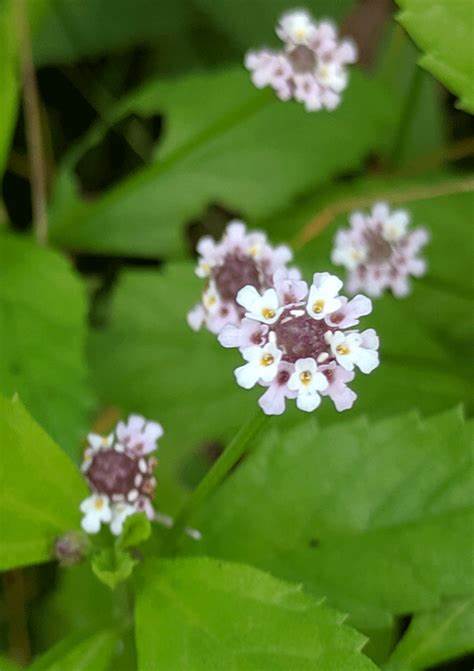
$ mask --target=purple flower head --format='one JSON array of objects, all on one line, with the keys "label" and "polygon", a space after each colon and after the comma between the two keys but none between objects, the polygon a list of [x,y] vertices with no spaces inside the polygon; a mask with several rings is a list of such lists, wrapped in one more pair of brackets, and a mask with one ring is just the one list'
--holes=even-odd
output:
[{"label": "purple flower head", "polygon": [[149,421],[138,415],[131,415],[126,422],[119,422],[114,432],[105,438],[96,434],[88,434],[88,446],[85,451],[82,469],[92,494],[81,503],[80,509],[83,514],[82,527],[87,533],[98,533],[102,523],[108,524],[113,534],[120,535],[126,518],[136,512],[144,512],[150,520],[156,519],[152,502],[155,492],[156,482],[153,472],[157,462],[150,454],[157,449],[156,440],[164,434],[160,424]]},{"label": "purple flower head", "polygon": [[259,293],[254,286],[247,285],[238,292],[237,301],[245,310],[245,316],[239,326],[227,325],[220,334],[219,341],[225,347],[238,347],[246,363],[235,370],[236,382],[245,389],[259,384],[268,388],[258,402],[266,414],[283,414],[287,399],[296,399],[297,408],[309,412],[315,410],[321,402],[321,396],[329,396],[338,411],[350,409],[357,396],[346,384],[354,379],[356,368],[367,375],[379,365],[378,338],[373,328],[361,332],[354,328],[362,317],[372,312],[371,300],[361,294],[351,300],[339,295],[343,283],[337,277],[328,273],[315,273],[311,287],[300,280],[282,279],[281,274],[274,273],[274,287]]},{"label": "purple flower head", "polygon": [[281,100],[293,99],[304,104],[307,111],[315,111],[325,108],[329,110],[335,109],[340,103],[342,91],[347,87],[348,81],[347,65],[357,60],[357,49],[351,40],[338,40],[337,29],[330,21],[315,22],[309,13],[303,10],[294,10],[283,14],[276,28],[277,35],[285,45],[280,52],[266,49],[248,52],[245,59],[245,65],[250,72],[253,83],[259,89],[270,85]]},{"label": "purple flower head", "polygon": [[287,246],[272,247],[268,242],[265,234],[259,231],[247,232],[245,224],[239,221],[232,221],[228,225],[222,239],[218,242],[207,236],[200,240],[197,247],[199,258],[195,274],[206,279],[206,286],[201,301],[188,314],[188,324],[196,331],[204,324],[210,332],[217,334],[228,324],[239,326],[244,315],[244,310],[236,301],[237,292],[248,284],[260,292],[272,286],[274,273],[279,270],[282,278],[300,276],[297,270],[287,270],[286,266],[292,257],[291,250]]},{"label": "purple flower head", "polygon": [[353,212],[349,218],[350,229],[339,229],[336,235],[332,256],[333,263],[344,266],[348,272],[348,288],[351,293],[361,290],[373,297],[379,297],[385,290],[390,289],[396,297],[406,296],[410,291],[409,276],[421,277],[426,271],[426,262],[417,255],[429,240],[429,233],[423,228],[409,230],[410,216],[406,210],[395,210],[391,212],[387,204],[379,202],[374,205],[369,216],[359,212]]}]

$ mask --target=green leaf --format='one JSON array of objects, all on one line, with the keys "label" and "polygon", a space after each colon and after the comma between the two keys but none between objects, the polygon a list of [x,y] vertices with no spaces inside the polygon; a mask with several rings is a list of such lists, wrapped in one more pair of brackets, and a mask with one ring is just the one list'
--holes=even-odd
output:
[{"label": "green leaf", "polygon": [[0,364],[0,392],[10,396],[17,392],[28,409],[39,423],[71,454],[77,454],[79,442],[86,434],[92,398],[86,381],[87,374],[84,357],[86,326],[86,304],[84,288],[64,258],[55,252],[38,247],[32,240],[4,234],[0,236]]},{"label": "green leaf", "polygon": [[0,655],[0,671],[20,671],[21,667],[3,655]]},{"label": "green leaf", "polygon": [[75,634],[68,637],[56,645],[39,658],[29,667],[27,671],[107,671],[111,662],[117,642],[117,635],[115,631],[104,630],[84,638],[84,634]]},{"label": "green leaf", "polygon": [[413,618],[407,631],[393,653],[386,667],[386,671],[422,671],[427,668],[470,653],[474,653],[474,598],[467,599],[457,599],[442,605],[439,609],[425,613],[418,614]]},{"label": "green leaf", "polygon": [[0,462],[1,483],[0,488],[0,510],[2,522],[2,542],[0,546],[0,570],[47,561],[51,559],[54,540],[58,535],[79,526],[79,502],[88,494],[84,482],[77,468],[64,453],[33,420],[18,400],[9,401],[0,396],[0,444],[2,451]]},{"label": "green leaf", "polygon": [[176,3],[169,0],[162,0],[158,3],[147,0],[135,0],[132,6],[128,0],[82,0],[79,4],[74,0],[55,0],[44,20],[40,30],[34,39],[34,58],[38,65],[65,63],[140,44],[149,43],[161,46],[161,41],[173,34],[178,37],[188,19],[189,11],[184,3]]},{"label": "green leaf", "polygon": [[136,513],[126,518],[122,533],[117,540],[116,544],[118,548],[122,548],[122,549],[135,546],[147,540],[151,533],[151,526],[150,522],[144,513]]},{"label": "green leaf", "polygon": [[[241,67],[201,74],[194,74],[174,80],[157,81],[134,93],[111,113],[111,118],[118,119],[132,112],[140,115],[158,112],[165,115],[165,136],[152,163],[139,170],[95,200],[80,198],[73,170],[75,162],[104,135],[105,127],[95,127],[67,159],[59,176],[51,211],[51,234],[58,244],[76,249],[106,253],[149,256],[180,254],[184,249],[183,227],[190,219],[198,215],[212,202],[220,202],[247,217],[267,217],[287,206],[300,193],[323,183],[335,175],[358,168],[369,153],[377,148],[392,122],[390,99],[378,85],[354,70],[342,105],[335,111],[309,114],[297,103],[281,103],[269,90],[259,91],[253,86],[247,72]],[[206,100],[206,114],[202,115],[202,100]]]},{"label": "green leaf", "polygon": [[7,160],[11,138],[15,126],[18,100],[18,86],[17,63],[15,32],[11,29],[14,24],[13,16],[14,12],[13,0],[4,0],[0,6],[0,108],[2,112],[2,121],[0,129],[0,178],[2,177]]},{"label": "green leaf", "polygon": [[372,423],[359,419],[319,430],[311,419],[288,431],[271,431],[261,439],[250,455],[210,500],[194,523],[204,535],[199,547],[189,544],[189,550],[253,564],[283,578],[302,581],[306,588],[318,596],[326,596],[331,605],[350,613],[356,625],[363,630],[388,626],[394,615],[438,607],[442,599],[470,593],[474,583],[473,566],[470,555],[473,506],[471,435],[473,423],[465,424],[459,410],[453,410],[422,422],[414,413]]},{"label": "green leaf", "polygon": [[134,567],[138,562],[133,559],[129,553],[118,548],[113,548],[107,548],[102,550],[93,556],[91,564],[93,571],[98,578],[102,582],[112,589],[115,589],[119,583],[127,579],[132,573]]},{"label": "green leaf", "polygon": [[247,566],[224,563],[210,559],[179,559],[174,561],[150,561],[142,573],[136,599],[136,635],[139,671],[162,668],[168,671],[220,671],[227,668],[236,671],[282,671],[290,668],[294,671],[314,669],[321,671],[360,671],[377,668],[359,652],[364,644],[364,638],[343,624],[344,617],[302,592],[300,586],[288,584]]},{"label": "green leaf", "polygon": [[474,63],[471,46],[473,14],[472,3],[468,0],[396,0],[401,9],[398,19],[419,47],[424,53],[419,62],[421,66],[428,70],[460,98],[459,106],[472,113],[474,112]]},{"label": "green leaf", "polygon": [[[280,16],[291,8],[286,0],[222,0],[218,3],[211,0],[195,0],[195,4],[204,12],[215,21],[219,29],[224,32],[227,38],[238,45],[242,51],[252,48],[257,48],[274,43],[275,47],[281,46],[281,42],[275,34],[275,27]],[[311,12],[316,20],[329,17],[334,21],[339,21],[346,15],[354,4],[354,0],[309,0],[303,4],[306,9]]]}]

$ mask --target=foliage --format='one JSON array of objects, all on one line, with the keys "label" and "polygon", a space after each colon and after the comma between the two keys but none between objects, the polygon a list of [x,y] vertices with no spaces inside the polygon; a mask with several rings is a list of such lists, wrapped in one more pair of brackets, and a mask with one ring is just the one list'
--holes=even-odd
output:
[{"label": "foliage", "polygon": [[[343,624],[344,617],[303,593],[300,587],[283,582],[249,567],[230,564],[208,559],[182,559],[162,562],[154,560],[144,568],[138,593],[136,609],[137,627],[138,668],[142,671],[162,665],[171,671],[186,668],[191,671],[214,670],[225,668],[271,670],[288,668],[288,662],[295,671],[317,667],[322,671],[329,671],[335,668],[356,671],[377,668],[359,653],[365,639]],[[153,635],[159,629],[161,636]]]},{"label": "foliage", "polygon": [[47,561],[52,558],[53,544],[56,537],[78,525],[79,517],[78,503],[87,489],[76,468],[65,454],[29,415],[17,398],[11,401],[0,396],[0,443],[2,447],[1,477],[2,542],[0,552],[0,565],[2,569]]},{"label": "foliage", "polygon": [[203,540],[197,551],[216,555],[222,558],[249,562],[287,579],[299,579],[316,596],[326,596],[330,604],[351,614],[356,625],[362,628],[376,628],[389,624],[392,616],[436,607],[443,598],[469,593],[472,588],[472,564],[469,553],[472,518],[472,423],[464,424],[461,413],[455,409],[423,422],[414,413],[371,423],[361,419],[320,430],[311,419],[288,431],[271,431],[265,435],[245,462],[209,501],[196,523],[203,532]]},{"label": "foliage", "polygon": [[[456,659],[474,653],[472,409],[470,350],[472,339],[472,140],[467,111],[474,111],[471,5],[463,0],[399,0],[400,14],[390,14],[389,3],[311,0],[305,4],[318,19],[330,17],[358,42],[360,57],[337,110],[306,113],[301,103],[280,101],[269,89],[257,90],[242,62],[248,49],[277,45],[274,23],[289,6],[284,0],[135,0],[26,0],[31,46],[21,40],[21,2],[0,0],[0,348],[0,569],[4,571],[0,601],[0,671],[17,671],[29,656],[31,671],[182,671],[219,670],[424,671],[442,663],[457,671]],[[233,371],[241,359],[205,330],[195,334],[185,321],[188,310],[200,300],[206,281],[195,276],[195,243],[204,233],[219,237],[230,218],[243,218],[250,229],[263,229],[272,244],[288,243],[306,280],[319,270],[344,275],[330,260],[335,235],[355,209],[367,211],[380,200],[409,211],[414,227],[426,227],[431,239],[423,253],[429,268],[403,300],[387,294],[373,300],[373,312],[361,323],[379,333],[381,362],[376,372],[353,381],[358,400],[350,411],[338,414],[326,398],[312,418],[292,406],[280,417],[264,418],[257,406],[257,393],[236,386]],[[80,503],[99,489],[89,475],[90,488],[76,463],[89,432],[106,435],[130,413],[162,423],[156,474],[155,522],[142,513],[129,514],[118,537],[104,523],[96,535],[81,531]],[[29,133],[35,80],[21,72],[21,64],[35,68],[48,224],[48,244],[37,244],[32,202],[41,199],[37,170],[38,153]],[[138,488],[155,484],[137,455],[126,496],[139,507]],[[117,448],[121,468],[131,442]],[[455,111],[444,85],[460,99]]]},{"label": "foliage", "polygon": [[401,10],[399,20],[422,50],[426,52],[420,59],[419,64],[431,72],[460,97],[460,106],[474,114],[474,67],[471,48],[472,5],[464,0],[397,0]]},{"label": "foliage", "polygon": [[2,355],[0,361],[0,390],[7,395],[17,393],[38,422],[72,455],[77,455],[79,441],[87,431],[92,398],[88,385],[85,357],[86,315],[86,299],[83,285],[66,260],[56,252],[39,248],[32,240],[6,234],[0,236],[0,339]]}]

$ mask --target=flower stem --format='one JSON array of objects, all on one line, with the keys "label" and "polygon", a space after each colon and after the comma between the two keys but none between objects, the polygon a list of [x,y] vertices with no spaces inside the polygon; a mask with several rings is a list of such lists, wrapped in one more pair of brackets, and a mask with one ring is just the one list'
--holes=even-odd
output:
[{"label": "flower stem", "polygon": [[169,548],[174,552],[190,518],[204,501],[208,498],[224,479],[246,451],[250,441],[259,433],[268,417],[260,411],[255,416],[242,426],[223,452],[204,477],[183,506],[176,519],[169,536]]}]

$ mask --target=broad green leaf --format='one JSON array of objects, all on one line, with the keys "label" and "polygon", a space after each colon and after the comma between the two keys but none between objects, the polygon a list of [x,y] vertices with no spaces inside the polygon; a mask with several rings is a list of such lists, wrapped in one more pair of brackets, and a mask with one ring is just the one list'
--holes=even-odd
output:
[{"label": "broad green leaf", "polygon": [[56,645],[36,660],[28,667],[28,671],[107,671],[114,654],[115,647],[117,643],[117,635],[115,631],[103,630],[84,638],[84,634],[73,634]]},{"label": "broad green leaf", "polygon": [[10,396],[17,392],[26,406],[35,418],[69,454],[77,454],[80,439],[86,434],[92,398],[87,383],[87,374],[84,357],[86,326],[86,304],[84,288],[66,260],[55,252],[41,248],[32,240],[5,234],[0,236],[0,352],[0,391]]},{"label": "broad green leaf", "polygon": [[474,582],[474,567],[472,562],[473,484],[471,441],[472,424],[465,424],[459,410],[453,410],[422,422],[414,413],[372,423],[359,419],[318,430],[311,419],[288,431],[268,431],[243,463],[225,482],[193,523],[204,535],[199,547],[188,544],[188,550],[251,563],[283,578],[302,581],[306,588],[318,596],[326,596],[330,605],[350,613],[356,626],[363,629],[387,627],[394,615],[438,607],[442,599],[471,593]]},{"label": "broad green leaf", "polygon": [[0,493],[1,541],[0,548],[0,570],[52,560],[53,541],[58,535],[79,526],[79,503],[86,495],[87,490],[79,471],[68,457],[30,416],[19,400],[9,401],[0,396],[0,470],[1,478]]},{"label": "broad green leaf", "polygon": [[422,671],[427,668],[470,653],[474,653],[474,598],[454,600],[442,605],[439,609],[429,612],[416,615],[411,622],[407,631],[393,653],[386,667],[386,671]]},{"label": "broad green leaf", "polygon": [[282,671],[290,668],[294,671],[336,671],[362,671],[376,668],[360,651],[364,644],[364,638],[344,625],[344,617],[304,593],[299,586],[283,582],[248,566],[225,563],[205,558],[149,562],[142,574],[136,598],[136,635],[139,671],[162,668],[168,671],[221,671],[227,669],[234,671]]},{"label": "broad green leaf", "polygon": [[170,0],[162,0],[158,3],[150,0],[136,0],[132,4],[127,0],[79,0],[55,0],[51,5],[50,10],[45,17],[43,23],[34,40],[34,52],[35,62],[39,65],[65,63],[144,43],[154,43],[159,45],[173,33],[179,41],[179,34],[188,23],[190,11],[184,3],[177,3]]},{"label": "broad green leaf", "polygon": [[[67,159],[59,175],[51,208],[52,236],[57,243],[75,249],[107,253],[147,256],[181,254],[184,248],[183,226],[192,218],[201,214],[210,202],[219,202],[247,217],[271,216],[290,203],[297,195],[326,181],[333,176],[358,168],[369,153],[377,148],[392,122],[390,98],[376,82],[369,80],[356,70],[351,73],[351,80],[342,105],[334,112],[307,113],[298,103],[281,103],[269,90],[259,91],[251,84],[248,73],[241,67],[200,74],[193,74],[179,79],[153,82],[124,101],[111,114],[111,118],[119,118],[132,112],[138,114],[163,113],[165,118],[165,134],[163,144],[159,144],[154,161],[107,191],[103,196],[93,201],[80,198],[73,167],[84,151],[100,141],[105,128],[95,127]],[[206,114],[202,114],[202,100],[206,100]]]},{"label": "broad green leaf", "polygon": [[398,19],[424,53],[419,64],[428,70],[460,98],[460,107],[474,114],[474,60],[472,56],[472,27],[474,19],[474,8],[471,0],[396,0],[401,9]]},{"label": "broad green leaf", "polygon": [[14,7],[13,0],[4,0],[0,5],[0,108],[1,112],[0,121],[0,178],[2,177],[6,163],[11,139],[16,120],[18,97],[18,83],[16,41],[15,33],[12,29],[14,22]]},{"label": "broad green leaf", "polygon": [[118,548],[126,548],[135,546],[147,540],[151,533],[151,526],[150,522],[144,513],[137,513],[126,518],[122,533],[117,540],[116,544]]},{"label": "broad green leaf", "polygon": [[[277,47],[282,44],[275,34],[275,27],[280,16],[294,7],[285,0],[221,0],[217,2],[210,0],[194,0],[196,6],[213,19],[229,40],[236,43],[243,50],[271,45]],[[343,18],[354,4],[354,0],[309,0],[303,4],[306,9],[311,12],[316,20],[329,18],[337,22]]]},{"label": "broad green leaf", "polygon": [[133,559],[129,553],[118,548],[106,548],[93,556],[91,563],[92,569],[98,579],[112,589],[116,588],[118,584],[129,578],[137,562]]}]

